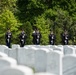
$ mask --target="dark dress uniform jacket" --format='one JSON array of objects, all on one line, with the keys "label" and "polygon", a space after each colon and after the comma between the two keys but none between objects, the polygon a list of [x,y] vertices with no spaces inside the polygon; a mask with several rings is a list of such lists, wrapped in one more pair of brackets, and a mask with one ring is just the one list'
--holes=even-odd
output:
[{"label": "dark dress uniform jacket", "polygon": [[54,45],[55,43],[55,35],[54,34],[50,34],[49,37],[49,43],[50,45]]},{"label": "dark dress uniform jacket", "polygon": [[63,43],[64,45],[68,45],[69,35],[67,34],[63,34],[63,38],[61,39],[63,39]]},{"label": "dark dress uniform jacket", "polygon": [[20,45],[22,48],[25,44],[25,43],[27,36],[25,33],[21,33],[19,37],[20,39]]},{"label": "dark dress uniform jacket", "polygon": [[36,44],[39,45],[40,43],[41,37],[41,33],[36,33]]}]

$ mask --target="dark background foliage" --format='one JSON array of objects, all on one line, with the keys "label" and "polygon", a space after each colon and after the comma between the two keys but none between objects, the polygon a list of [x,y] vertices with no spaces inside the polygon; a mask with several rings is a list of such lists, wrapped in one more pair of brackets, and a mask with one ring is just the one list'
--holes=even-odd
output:
[{"label": "dark background foliage", "polygon": [[19,41],[18,37],[21,30],[22,29],[24,29],[27,34],[27,40],[26,44],[32,44],[32,35],[31,37],[33,30],[33,28],[36,27],[39,29],[42,35],[41,42],[41,44],[47,45],[48,43],[48,36],[50,32],[50,30],[53,30],[56,36],[56,40],[55,44],[62,44],[61,39],[61,33],[64,32],[65,28],[67,30],[70,36],[69,43],[70,44],[76,44],[76,1],[74,0],[0,0],[0,44],[5,44],[5,39],[4,41],[5,37],[4,36],[7,29],[8,28],[10,28],[13,36],[12,39],[12,43],[19,43]]}]

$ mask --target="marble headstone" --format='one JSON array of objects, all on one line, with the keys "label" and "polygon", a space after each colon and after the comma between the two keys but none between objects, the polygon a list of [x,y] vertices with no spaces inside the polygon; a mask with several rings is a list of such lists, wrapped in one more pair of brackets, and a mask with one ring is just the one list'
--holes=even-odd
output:
[{"label": "marble headstone", "polygon": [[73,47],[65,46],[64,47],[64,55],[71,54],[75,54],[75,49]]},{"label": "marble headstone", "polygon": [[76,75],[76,55],[66,55],[68,56],[64,56],[62,60],[63,62],[62,63],[63,75]]},{"label": "marble headstone", "polygon": [[8,55],[4,53],[0,52],[0,57],[7,57]]},{"label": "marble headstone", "polygon": [[8,47],[4,45],[0,45],[0,52],[4,52],[5,49],[8,49]]},{"label": "marble headstone", "polygon": [[28,49],[22,48],[18,50],[18,64],[20,64],[31,67],[33,68],[34,66],[34,62],[35,62],[34,58],[35,50],[34,50],[31,48]]},{"label": "marble headstone", "polygon": [[17,49],[13,49],[9,50],[8,56],[13,58],[17,60],[18,62],[18,49],[16,48]]},{"label": "marble headstone", "polygon": [[46,72],[46,68],[47,60],[47,51],[50,51],[44,48],[40,48],[40,49],[35,51],[35,63],[34,68],[35,66],[35,72]]},{"label": "marble headstone", "polygon": [[49,52],[47,55],[47,72],[53,73],[57,75],[62,75],[62,59],[63,55],[62,52],[58,51],[52,51],[54,52]]},{"label": "marble headstone", "polygon": [[33,75],[33,70],[31,68],[24,66],[26,67],[22,66],[11,66],[13,67],[8,67],[3,69],[0,71],[0,75]]},{"label": "marble headstone", "polygon": [[18,64],[16,63],[18,62],[14,59],[9,57],[1,57],[0,60],[0,70],[3,68],[14,65]]},{"label": "marble headstone", "polygon": [[13,44],[12,47],[12,49],[15,49],[20,48],[20,45],[16,44]]},{"label": "marble headstone", "polygon": [[45,73],[36,73],[33,75],[54,75],[56,74],[47,73],[43,72]]}]

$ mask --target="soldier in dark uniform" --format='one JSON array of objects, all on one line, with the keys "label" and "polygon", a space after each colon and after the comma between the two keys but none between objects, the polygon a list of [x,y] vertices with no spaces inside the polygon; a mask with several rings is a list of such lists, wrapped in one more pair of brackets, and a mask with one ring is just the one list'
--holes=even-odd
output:
[{"label": "soldier in dark uniform", "polygon": [[8,48],[11,48],[11,42],[12,32],[11,34],[10,30],[9,28],[5,34],[6,44],[7,47],[8,45]]},{"label": "soldier in dark uniform", "polygon": [[19,36],[20,42],[20,47],[24,47],[27,36],[24,31],[25,30],[22,30]]},{"label": "soldier in dark uniform", "polygon": [[39,45],[40,43],[41,38],[41,34],[37,28],[36,33],[36,45]]},{"label": "soldier in dark uniform", "polygon": [[32,41],[35,46],[36,44],[36,29],[35,29],[32,34],[33,40]]},{"label": "soldier in dark uniform", "polygon": [[54,45],[55,43],[55,36],[52,30],[51,33],[49,35],[49,43],[50,45]]},{"label": "soldier in dark uniform", "polygon": [[65,29],[65,31],[62,35],[62,40],[64,45],[68,45],[69,36],[67,31]]}]

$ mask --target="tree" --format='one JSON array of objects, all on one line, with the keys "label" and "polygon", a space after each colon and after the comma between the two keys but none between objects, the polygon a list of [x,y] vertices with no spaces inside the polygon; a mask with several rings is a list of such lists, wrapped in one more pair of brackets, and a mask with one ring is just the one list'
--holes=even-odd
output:
[{"label": "tree", "polygon": [[45,19],[43,15],[41,16],[39,16],[36,20],[36,24],[33,25],[36,26],[40,31],[42,36],[41,40],[41,44],[45,45],[49,43],[48,39],[49,31],[49,27],[50,27],[47,21],[49,21]]},{"label": "tree", "polygon": [[29,21],[27,21],[23,26],[23,28],[25,31],[27,35],[26,45],[27,44],[29,44],[27,45],[32,44],[32,27]]},{"label": "tree", "polygon": [[12,11],[15,12],[16,12],[16,1],[18,0],[0,0],[0,12],[1,14],[3,10],[7,10],[5,9],[7,8]]},{"label": "tree", "polygon": [[[19,28],[21,24],[19,23],[18,22],[18,21],[14,15],[10,10],[6,9],[7,10],[4,10],[2,14],[0,16],[0,36],[1,40],[0,39],[1,43],[4,43],[4,37],[5,33],[8,28],[10,28],[11,32],[12,30],[13,36],[13,42],[15,43],[18,42],[14,39],[16,39],[19,32],[18,33],[18,28]],[[3,41],[1,41],[2,39]],[[15,41],[16,41],[17,42],[15,42]]]}]

